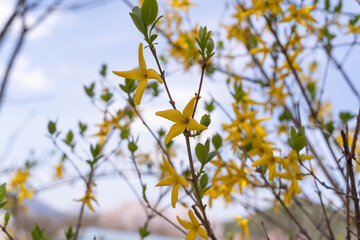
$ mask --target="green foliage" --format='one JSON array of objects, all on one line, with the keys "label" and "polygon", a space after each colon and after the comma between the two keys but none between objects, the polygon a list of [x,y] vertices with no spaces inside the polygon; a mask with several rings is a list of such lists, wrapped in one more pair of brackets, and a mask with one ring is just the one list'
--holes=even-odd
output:
[{"label": "green foliage", "polygon": [[65,234],[66,240],[72,240],[75,235],[75,232],[74,234],[72,226],[69,226],[67,230],[66,229]]},{"label": "green foliage", "polygon": [[343,125],[347,124],[347,122],[348,122],[352,119],[356,117],[356,115],[351,114],[353,113],[347,112],[340,112],[339,115],[339,117]]},{"label": "green foliage", "polygon": [[140,227],[138,231],[141,237],[141,239],[143,239],[149,235],[150,233],[147,228],[148,226],[148,222],[145,222],[144,226]]},{"label": "green foliage", "polygon": [[204,145],[200,143],[197,144],[195,148],[195,152],[198,159],[201,163],[203,166],[213,159],[216,155],[216,153],[215,151],[211,152],[209,152],[210,150],[210,139],[207,139]]},{"label": "green foliage", "polygon": [[123,85],[124,84],[119,84],[119,86],[125,93],[129,94],[135,91],[136,90],[136,86],[135,81],[129,79],[125,79],[125,84]]},{"label": "green foliage", "polygon": [[[155,27],[157,23],[162,17],[163,16],[156,18],[158,13],[158,5],[156,0],[144,0],[143,4],[141,8],[137,7],[137,6],[132,9],[132,12],[129,13],[134,23],[137,28],[144,36],[145,41],[148,43],[150,48],[152,48],[154,42],[158,36],[157,34],[152,34],[152,31]],[[151,25],[150,32],[149,30],[149,26]]]},{"label": "green foliage", "polygon": [[82,134],[82,137],[87,129],[87,125],[86,124],[79,121],[78,125],[80,130],[79,132],[81,136]]},{"label": "green foliage", "polygon": [[91,145],[90,146],[90,151],[92,155],[93,158],[94,159],[86,161],[90,164],[91,168],[97,161],[103,157],[102,153],[101,155],[102,148],[100,144],[96,144],[95,146]]},{"label": "green foliage", "polygon": [[50,240],[50,239],[45,237],[44,234],[44,229],[41,229],[36,223],[35,226],[31,232],[32,239],[35,240]]},{"label": "green foliage", "polygon": [[131,141],[129,141],[128,144],[128,148],[130,152],[134,153],[138,148],[138,147],[135,141],[133,140]]},{"label": "green foliage", "polygon": [[4,200],[6,196],[6,183],[2,183],[4,184],[0,185],[0,209],[4,207],[4,205],[8,202],[4,201]]},{"label": "green foliage", "polygon": [[204,114],[201,119],[200,122],[201,125],[208,127],[210,125],[211,121],[211,119],[210,114]]},{"label": "green foliage", "polygon": [[301,127],[297,133],[294,127],[291,127],[291,135],[288,139],[287,141],[290,147],[299,154],[300,151],[306,146],[306,142],[305,131],[304,127]]},{"label": "green foliage", "polygon": [[87,95],[91,98],[93,98],[95,95],[94,91],[95,85],[94,81],[93,83],[91,83],[89,87],[84,86],[84,89]]},{"label": "green foliage", "polygon": [[245,95],[245,91],[244,93],[243,88],[241,82],[235,82],[233,86],[234,92],[232,93],[231,94],[236,101],[238,102],[242,100]]},{"label": "green foliage", "polygon": [[10,214],[11,213],[7,212],[6,213],[4,216],[4,228],[6,228],[9,222],[10,218]]},{"label": "green foliage", "polygon": [[215,53],[213,51],[215,47],[215,44],[212,38],[211,37],[211,31],[208,32],[206,26],[204,27],[200,26],[199,31],[199,38],[195,37],[194,37],[200,49],[198,51],[202,57],[205,62],[209,60]]},{"label": "green foliage", "polygon": [[100,71],[100,75],[104,77],[106,77],[107,71],[107,65],[105,64],[104,63],[101,67]]},{"label": "green foliage", "polygon": [[215,109],[214,100],[209,101],[211,102],[206,102],[205,100],[205,110],[209,113],[210,113]]},{"label": "green foliage", "polygon": [[70,129],[66,136],[64,140],[63,138],[63,142],[67,145],[73,149],[74,149],[75,145],[74,141],[73,143],[74,136],[72,131]]},{"label": "green foliage", "polygon": [[109,92],[106,92],[100,96],[101,99],[107,103],[109,103],[110,99],[111,100],[113,96],[113,94]]},{"label": "green foliage", "polygon": [[214,135],[212,138],[212,142],[215,148],[215,149],[219,149],[222,145],[222,137],[218,134]]},{"label": "green foliage", "polygon": [[288,109],[284,109],[280,116],[279,115],[279,120],[280,122],[287,121],[291,120],[293,116],[292,115],[292,114]]},{"label": "green foliage", "polygon": [[48,124],[48,133],[49,131],[50,135],[54,135],[52,134],[56,133],[56,122],[52,121],[49,121]]}]

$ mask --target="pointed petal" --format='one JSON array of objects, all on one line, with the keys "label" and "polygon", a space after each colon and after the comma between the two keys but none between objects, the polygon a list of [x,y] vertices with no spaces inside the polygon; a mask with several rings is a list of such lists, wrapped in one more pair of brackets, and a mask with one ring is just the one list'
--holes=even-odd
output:
[{"label": "pointed petal", "polygon": [[197,96],[196,96],[192,98],[186,106],[183,111],[183,115],[187,118],[191,118],[193,113],[194,108],[194,104]]},{"label": "pointed petal", "polygon": [[186,126],[184,124],[180,123],[175,123],[170,129],[166,137],[165,138],[164,144],[168,144],[171,139],[179,135],[184,131]]},{"label": "pointed petal", "polygon": [[192,223],[195,224],[199,225],[199,223],[191,209],[189,209],[188,214]]},{"label": "pointed petal", "polygon": [[142,96],[147,86],[148,81],[146,80],[142,80],[140,81],[139,81],[136,91],[134,101],[135,104],[138,105],[140,104]]},{"label": "pointed petal", "polygon": [[176,184],[173,186],[171,198],[172,207],[175,208],[178,198],[179,184]]},{"label": "pointed petal", "polygon": [[173,109],[168,109],[170,110],[160,111],[159,111],[155,113],[158,117],[159,116],[163,117],[169,120],[174,122],[178,122],[182,117],[182,113],[180,111]]},{"label": "pointed petal", "polygon": [[188,182],[187,181],[183,176],[179,175],[177,176],[178,178],[178,182],[185,187],[188,187]]},{"label": "pointed petal", "polygon": [[182,219],[177,216],[177,219],[180,224],[186,229],[190,229],[191,227],[191,222],[187,221]]},{"label": "pointed petal", "polygon": [[176,176],[169,176],[167,177],[162,180],[157,184],[154,186],[170,186],[174,184],[176,184],[176,180],[177,180]]},{"label": "pointed petal", "polygon": [[146,73],[146,63],[144,59],[143,52],[143,44],[141,43],[140,42],[139,47],[138,53],[139,65],[140,70],[142,73]]},{"label": "pointed petal", "polygon": [[175,170],[168,161],[163,154],[163,159],[164,165],[167,171],[172,175],[177,176],[177,174]]},{"label": "pointed petal", "polygon": [[197,235],[197,232],[194,230],[190,230],[186,236],[185,240],[195,240]]},{"label": "pointed petal", "polygon": [[144,78],[144,73],[143,75],[139,69],[133,69],[135,70],[125,71],[113,71],[113,73],[121,77],[134,80],[139,80]]},{"label": "pointed petal", "polygon": [[206,231],[201,227],[198,228],[198,233],[202,238],[207,239],[208,239],[208,236]]},{"label": "pointed petal", "polygon": [[153,69],[149,68],[151,69],[147,69],[147,78],[150,79],[154,79],[158,80],[159,83],[163,83],[163,81],[159,74]]},{"label": "pointed petal", "polygon": [[189,121],[189,123],[185,126],[190,130],[204,130],[208,128],[200,124],[194,119],[191,118]]}]

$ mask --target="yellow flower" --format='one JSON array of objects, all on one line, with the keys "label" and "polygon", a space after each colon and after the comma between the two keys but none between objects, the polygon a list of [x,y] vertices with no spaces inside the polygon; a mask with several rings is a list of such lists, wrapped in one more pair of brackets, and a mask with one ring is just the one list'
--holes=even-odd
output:
[{"label": "yellow flower", "polygon": [[308,27],[308,22],[316,22],[314,23],[318,22],[310,15],[311,11],[315,9],[316,3],[312,6],[306,7],[298,9],[297,10],[294,4],[291,4],[288,10],[290,13],[291,14],[280,21],[281,22],[289,22],[293,20],[294,20],[302,25],[306,27]]},{"label": "yellow flower", "polygon": [[92,200],[93,201],[97,203],[98,203],[94,196],[93,197],[92,192],[91,187],[87,190],[86,195],[82,198],[74,201],[84,202],[89,208],[92,212],[95,212],[94,208],[92,206],[90,201]]},{"label": "yellow flower", "polygon": [[113,71],[113,73],[121,77],[134,80],[139,80],[139,83],[136,90],[134,101],[135,104],[138,105],[140,104],[142,96],[144,92],[146,87],[147,87],[148,79],[154,79],[158,80],[159,83],[163,83],[163,81],[159,74],[153,69],[149,68],[148,70],[146,67],[146,63],[144,59],[143,52],[143,45],[141,42],[139,45],[138,57],[139,59],[139,66],[140,70],[136,69],[128,71]]},{"label": "yellow flower", "polygon": [[28,180],[30,173],[28,169],[24,170],[19,168],[16,172],[14,177],[11,179],[10,184],[10,191],[14,190],[17,186],[21,186],[22,185]]},{"label": "yellow flower", "polygon": [[[249,221],[249,219],[244,219],[238,216],[234,216],[235,219],[238,220],[237,225],[241,226],[242,228],[242,230],[245,234],[246,239],[249,239],[250,236],[249,231],[248,225]],[[241,239],[243,239],[242,235],[240,235]]]},{"label": "yellow flower", "polygon": [[61,163],[55,166],[54,169],[55,167],[55,172],[54,177],[58,179],[62,179],[64,177],[63,174],[63,170],[64,170],[63,166],[63,162],[61,162]]},{"label": "yellow flower", "polygon": [[189,130],[199,130],[199,131],[207,129],[208,128],[200,124],[195,120],[191,118],[193,113],[195,100],[196,100],[196,96],[189,101],[189,102],[184,109],[182,113],[179,111],[175,109],[171,109],[163,111],[156,112],[156,115],[159,116],[163,117],[171,121],[175,122],[175,123],[170,129],[166,137],[165,138],[165,144],[169,143],[170,140],[175,137],[181,134],[185,129],[186,128]]},{"label": "yellow flower", "polygon": [[191,221],[192,222],[181,219],[177,216],[177,219],[180,224],[186,229],[190,230],[186,236],[185,240],[195,240],[198,233],[202,238],[207,239],[208,239],[207,233],[206,232],[200,225],[198,221],[191,210],[189,208],[188,214],[190,218]]},{"label": "yellow flower", "polygon": [[180,185],[180,184],[186,187],[188,186],[188,182],[187,181],[182,175],[178,175],[175,170],[170,164],[164,156],[163,155],[163,160],[165,169],[170,173],[170,176],[167,177],[160,181],[156,186],[168,186],[173,185],[171,200],[172,204],[172,206],[174,209],[178,199],[178,193]]},{"label": "yellow flower", "polygon": [[31,199],[33,197],[34,191],[27,188],[26,188],[24,184],[21,184],[20,187],[19,192],[17,197],[18,201],[21,204],[22,203],[24,199]]}]

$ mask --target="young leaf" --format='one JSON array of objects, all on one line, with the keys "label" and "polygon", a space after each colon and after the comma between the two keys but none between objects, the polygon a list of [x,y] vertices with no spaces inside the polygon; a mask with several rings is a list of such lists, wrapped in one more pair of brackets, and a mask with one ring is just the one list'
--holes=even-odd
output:
[{"label": "young leaf", "polygon": [[141,18],[141,9],[137,6],[132,9],[132,12],[129,13],[135,25],[141,33],[145,34],[146,33],[144,24]]},{"label": "young leaf", "polygon": [[157,16],[158,12],[158,5],[156,0],[144,0],[144,2],[141,8],[141,19],[143,23],[147,26],[148,26],[154,22]]},{"label": "young leaf", "polygon": [[7,211],[4,217],[4,228],[6,228],[8,224],[10,217],[9,211],[8,213]]}]

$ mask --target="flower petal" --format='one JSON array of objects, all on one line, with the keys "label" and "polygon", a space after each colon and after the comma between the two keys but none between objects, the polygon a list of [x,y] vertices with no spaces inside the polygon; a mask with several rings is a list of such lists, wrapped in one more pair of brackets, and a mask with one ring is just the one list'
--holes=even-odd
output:
[{"label": "flower petal", "polygon": [[200,124],[194,119],[191,118],[186,126],[189,130],[203,130],[207,129],[207,127]]},{"label": "flower petal", "polygon": [[154,79],[158,80],[159,83],[163,83],[163,81],[159,74],[153,69],[149,68],[151,69],[147,69],[147,78],[150,79]]},{"label": "flower petal", "polygon": [[175,176],[169,176],[167,177],[162,180],[157,184],[154,186],[170,186],[177,183],[177,177]]},{"label": "flower petal", "polygon": [[199,225],[199,223],[192,211],[193,210],[189,209],[188,214],[192,223],[198,225]]},{"label": "flower petal", "polygon": [[146,79],[144,80],[140,80],[137,87],[135,95],[134,102],[137,105],[139,105],[141,101],[142,96],[147,86],[148,81]]},{"label": "flower petal", "polygon": [[191,222],[187,221],[182,219],[177,216],[177,219],[180,224],[186,229],[190,229],[192,225]]},{"label": "flower petal", "polygon": [[186,106],[183,111],[183,115],[187,118],[191,118],[193,113],[194,108],[194,104],[197,96],[194,96],[189,102]]},{"label": "flower petal", "polygon": [[182,113],[180,111],[173,109],[169,109],[171,110],[159,111],[155,113],[158,117],[159,116],[163,117],[169,120],[174,122],[178,122],[182,117]]},{"label": "flower petal", "polygon": [[139,45],[138,55],[139,63],[140,70],[142,73],[146,73],[146,63],[144,59],[143,52],[143,45],[141,42]]},{"label": "flower petal", "polygon": [[172,207],[175,208],[178,198],[178,193],[180,184],[179,186],[178,182],[177,184],[174,184],[172,191],[171,199]]},{"label": "flower petal", "polygon": [[186,126],[184,124],[180,123],[175,123],[170,129],[166,137],[165,138],[165,139],[164,143],[167,144],[169,143],[171,139],[179,135],[184,131]]},{"label": "flower petal", "polygon": [[177,176],[177,174],[175,170],[168,161],[165,157],[164,155],[163,158],[163,162],[166,169],[171,175],[173,175]]},{"label": "flower petal", "polygon": [[194,230],[190,230],[186,236],[185,240],[195,240],[197,235],[197,232]]},{"label": "flower petal", "polygon": [[201,227],[199,227],[197,231],[200,236],[205,239],[208,239],[208,236],[206,231]]},{"label": "flower petal", "polygon": [[121,77],[123,77],[129,79],[135,80],[139,80],[144,78],[144,73],[143,75],[139,69],[133,69],[135,70],[125,71],[113,71],[113,73]]},{"label": "flower petal", "polygon": [[178,178],[178,182],[185,187],[188,187],[188,182],[187,181],[183,176],[179,175],[177,176]]}]

